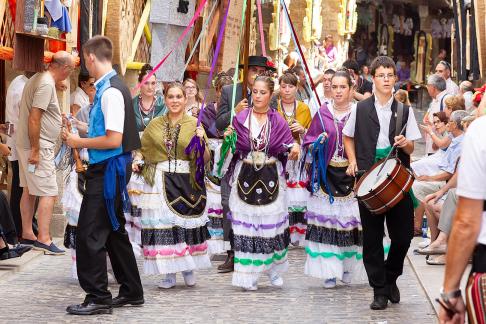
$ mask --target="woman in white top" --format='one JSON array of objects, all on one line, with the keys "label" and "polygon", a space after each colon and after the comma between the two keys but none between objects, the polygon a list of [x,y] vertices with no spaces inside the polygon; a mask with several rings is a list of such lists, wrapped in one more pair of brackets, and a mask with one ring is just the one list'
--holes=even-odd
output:
[{"label": "woman in white top", "polygon": [[87,74],[80,73],[78,79],[78,86],[72,94],[71,93],[70,104],[71,104],[70,109],[72,115],[75,116],[80,109],[90,104],[90,98],[89,96],[90,88],[94,88],[95,79]]}]

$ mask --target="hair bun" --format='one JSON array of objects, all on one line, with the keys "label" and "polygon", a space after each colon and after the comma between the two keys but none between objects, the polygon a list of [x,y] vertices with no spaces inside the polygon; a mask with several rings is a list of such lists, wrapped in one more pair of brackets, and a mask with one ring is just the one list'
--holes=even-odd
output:
[{"label": "hair bun", "polygon": [[147,74],[153,70],[153,67],[149,64],[147,63],[143,65],[139,73],[138,81],[141,82]]}]

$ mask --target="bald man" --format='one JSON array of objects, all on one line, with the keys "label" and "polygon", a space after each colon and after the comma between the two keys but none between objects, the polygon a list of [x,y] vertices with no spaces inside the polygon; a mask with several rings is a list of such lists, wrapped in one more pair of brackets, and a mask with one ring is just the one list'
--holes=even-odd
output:
[{"label": "bald man", "polygon": [[[16,131],[17,149],[19,168],[20,186],[24,188],[20,205],[22,221],[22,244],[33,246],[34,249],[44,251],[45,254],[56,255],[63,254],[64,251],[55,246],[51,239],[49,229],[55,200],[58,193],[54,160],[54,148],[61,131],[62,121],[61,113],[56,92],[56,85],[67,79],[75,67],[73,57],[67,52],[61,51],[54,54],[53,59],[47,70],[36,74],[27,81],[22,94],[18,127]],[[32,217],[34,213],[34,205],[36,197],[40,197],[37,211],[38,227],[37,237],[32,230]]]}]

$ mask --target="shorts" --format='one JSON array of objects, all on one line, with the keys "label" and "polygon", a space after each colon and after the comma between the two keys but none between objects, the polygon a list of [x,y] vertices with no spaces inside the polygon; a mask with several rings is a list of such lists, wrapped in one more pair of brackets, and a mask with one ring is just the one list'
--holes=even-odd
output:
[{"label": "shorts", "polygon": [[417,199],[422,202],[424,201],[426,196],[433,193],[437,192],[439,190],[445,185],[445,181],[423,181],[415,180],[412,187],[413,191],[414,194]]},{"label": "shorts", "polygon": [[40,148],[39,153],[39,163],[37,164],[33,173],[28,172],[28,160],[31,153],[31,149],[19,149],[17,150],[19,165],[19,169],[20,187],[28,188],[29,194],[35,196],[43,197],[44,196],[58,196],[58,188],[56,176],[56,169],[54,161],[55,157],[54,148]]}]

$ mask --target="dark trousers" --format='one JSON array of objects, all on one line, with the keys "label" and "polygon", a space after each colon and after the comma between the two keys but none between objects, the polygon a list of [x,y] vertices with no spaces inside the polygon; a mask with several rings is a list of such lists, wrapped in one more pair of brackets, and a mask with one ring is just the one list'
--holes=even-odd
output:
[{"label": "dark trousers", "polygon": [[227,219],[230,212],[229,203],[229,198],[231,190],[231,187],[229,182],[230,180],[228,175],[225,175],[221,181],[221,199],[223,210],[223,233],[224,241],[229,241],[231,246],[231,250],[233,250],[233,233],[231,220]]},{"label": "dark trousers", "polygon": [[2,236],[8,243],[13,245],[18,243],[17,233],[15,228],[7,198],[4,193],[0,190],[0,225]]},{"label": "dark trousers", "polygon": [[[367,273],[370,286],[374,289],[375,295],[387,295],[391,284],[395,283],[397,279],[403,272],[403,264],[413,236],[414,217],[413,210],[413,203],[408,193],[406,197],[387,213],[379,215],[372,214],[362,205],[359,206],[363,232],[363,261]],[[386,262],[384,259],[384,252],[383,241],[385,220],[391,242],[390,250]]]},{"label": "dark trousers", "polygon": [[[116,279],[121,285],[119,291],[119,296],[138,299],[143,297],[143,290],[137,265],[130,241],[125,230],[125,220],[120,195],[117,191],[115,206],[116,215],[121,227],[117,231],[113,231],[106,207],[103,192],[104,170],[106,166],[97,164],[89,167],[86,173],[86,191],[83,197],[76,234],[77,236],[76,242],[77,270],[80,285],[87,294],[84,302],[92,302],[103,304],[111,304],[112,296],[108,288],[106,253],[108,253]],[[127,172],[127,179],[130,179],[130,172]]]}]

